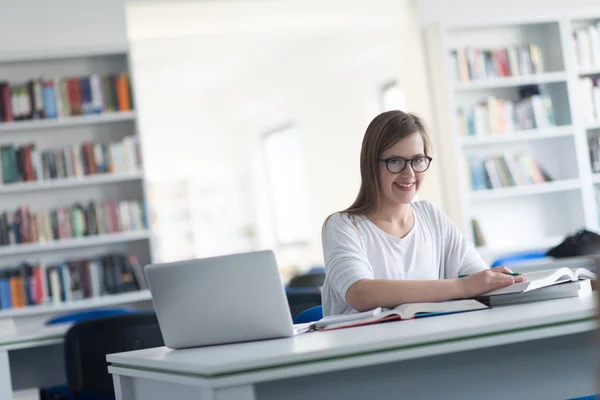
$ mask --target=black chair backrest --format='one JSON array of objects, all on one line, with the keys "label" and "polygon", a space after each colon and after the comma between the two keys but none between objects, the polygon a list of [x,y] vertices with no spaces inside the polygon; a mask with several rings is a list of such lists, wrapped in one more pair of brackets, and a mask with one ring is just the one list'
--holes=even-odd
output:
[{"label": "black chair backrest", "polygon": [[298,275],[292,278],[288,284],[288,287],[293,288],[307,288],[309,287],[314,288],[323,286],[325,278],[325,273],[308,273],[306,274]]},{"label": "black chair backrest", "polygon": [[68,330],[65,339],[65,360],[68,386],[74,392],[92,392],[100,394],[114,394],[112,378],[107,369],[106,354],[163,346],[164,342],[159,327],[155,312],[134,312],[136,313],[114,316],[86,321],[76,324]]}]

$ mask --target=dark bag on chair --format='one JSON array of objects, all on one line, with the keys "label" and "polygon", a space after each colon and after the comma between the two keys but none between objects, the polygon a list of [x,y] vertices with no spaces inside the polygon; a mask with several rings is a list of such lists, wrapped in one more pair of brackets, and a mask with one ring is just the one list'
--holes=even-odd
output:
[{"label": "dark bag on chair", "polygon": [[584,229],[579,231],[575,234],[567,237],[558,245],[548,250],[547,255],[556,258],[563,258],[581,256],[600,253],[600,235]]}]

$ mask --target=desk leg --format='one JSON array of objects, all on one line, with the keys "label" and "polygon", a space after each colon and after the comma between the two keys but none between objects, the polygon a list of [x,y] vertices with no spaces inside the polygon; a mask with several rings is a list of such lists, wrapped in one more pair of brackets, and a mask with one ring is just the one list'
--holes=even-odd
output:
[{"label": "desk leg", "polygon": [[115,395],[116,400],[125,400],[134,399],[133,383],[131,377],[116,375],[118,374],[113,374],[113,384]]},{"label": "desk leg", "polygon": [[0,399],[12,399],[12,386],[10,366],[9,360],[9,356],[7,351],[0,351]]}]

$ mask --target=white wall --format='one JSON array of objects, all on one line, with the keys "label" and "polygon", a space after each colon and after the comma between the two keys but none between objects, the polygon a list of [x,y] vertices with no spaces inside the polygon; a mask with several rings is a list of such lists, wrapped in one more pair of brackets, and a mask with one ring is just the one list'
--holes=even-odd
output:
[{"label": "white wall", "polygon": [[[219,160],[238,166],[242,159],[252,176],[252,197],[257,225],[257,247],[272,247],[268,210],[260,164],[259,137],[267,131],[289,122],[295,122],[301,130],[308,169],[311,236],[309,246],[279,249],[277,254],[281,264],[295,263],[305,266],[321,262],[320,227],[326,216],[349,205],[356,195],[360,182],[358,161],[361,141],[368,122],[379,112],[378,88],[393,77],[398,78],[406,93],[408,110],[417,112],[430,121],[432,114],[418,23],[408,1],[349,1],[341,9],[336,1],[304,2],[291,0],[275,4],[271,2],[180,2],[155,8],[156,3],[136,4],[128,8],[128,23],[138,90],[141,130],[146,148],[147,165],[162,159],[162,164],[148,167],[149,178],[162,175],[166,179],[192,175],[213,174],[221,169],[206,167]],[[431,168],[429,180],[420,197],[432,200],[443,207],[439,163]],[[170,173],[164,169],[165,154],[176,154],[176,161],[168,163]],[[186,147],[175,153],[168,153],[167,149],[177,150],[174,142]]]},{"label": "white wall", "polygon": [[275,246],[270,229],[268,202],[264,195],[266,191],[261,167],[260,140],[265,133],[291,121],[298,127],[302,135],[308,182],[308,193],[297,193],[308,197],[311,232],[310,241],[306,246],[289,246],[276,249],[281,264],[295,263],[305,266],[323,263],[320,233],[323,221],[330,214],[345,208],[353,202],[360,185],[359,158],[361,142],[368,123],[380,112],[379,98],[381,86],[392,79],[398,79],[400,38],[394,39],[386,35],[333,35],[314,38],[278,54],[266,64],[246,72],[228,84],[235,89],[236,96],[219,89],[223,94],[221,103],[237,111],[239,124],[230,134],[233,141],[239,143],[239,158],[247,157],[257,179],[255,183],[255,194],[259,200],[256,207],[260,246],[270,248]]},{"label": "white wall", "polygon": [[418,10],[420,24],[425,26],[433,23],[454,24],[481,23],[487,21],[510,20],[522,18],[541,18],[547,15],[556,15],[562,13],[583,12],[587,9],[592,9],[600,7],[600,3],[596,0],[505,0],[501,2],[496,1],[476,0],[414,0]]},{"label": "white wall", "polygon": [[51,55],[66,51],[80,50],[84,52],[94,49],[111,48],[123,48],[127,46],[127,40],[125,22],[125,0],[86,1],[74,0],[58,0],[54,1],[36,0],[0,0],[0,59],[17,57],[21,54],[29,54],[34,53]]},{"label": "white wall", "polygon": [[[336,35],[292,36],[274,41],[269,35],[255,36],[251,39],[231,41],[228,36],[213,39],[211,45],[218,48],[222,56],[206,57],[210,50],[202,40],[169,41],[134,44],[132,52],[148,181],[173,181],[181,179],[228,179],[227,173],[219,174],[232,166],[251,175],[251,197],[247,201],[253,206],[258,248],[271,248],[275,246],[271,231],[269,204],[266,194],[260,142],[262,135],[289,122],[296,123],[302,134],[309,186],[307,195],[310,207],[311,239],[308,246],[280,248],[277,252],[280,263],[307,266],[322,263],[320,228],[327,215],[346,207],[354,200],[360,184],[359,159],[361,141],[368,123],[379,111],[379,91],[382,85],[399,76],[401,37],[393,38],[384,34],[348,34]],[[244,56],[258,53],[263,54],[262,60]],[[214,69],[205,59],[217,64]]]}]

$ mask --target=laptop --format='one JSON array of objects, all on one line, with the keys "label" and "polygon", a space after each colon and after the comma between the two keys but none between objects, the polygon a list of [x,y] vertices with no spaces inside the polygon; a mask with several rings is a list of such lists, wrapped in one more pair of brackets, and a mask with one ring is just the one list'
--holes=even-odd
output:
[{"label": "laptop", "polygon": [[294,332],[292,318],[273,252],[269,250],[166,263],[149,264],[145,266],[144,271],[148,283],[161,332],[166,346],[175,349],[279,338],[292,336]]}]

